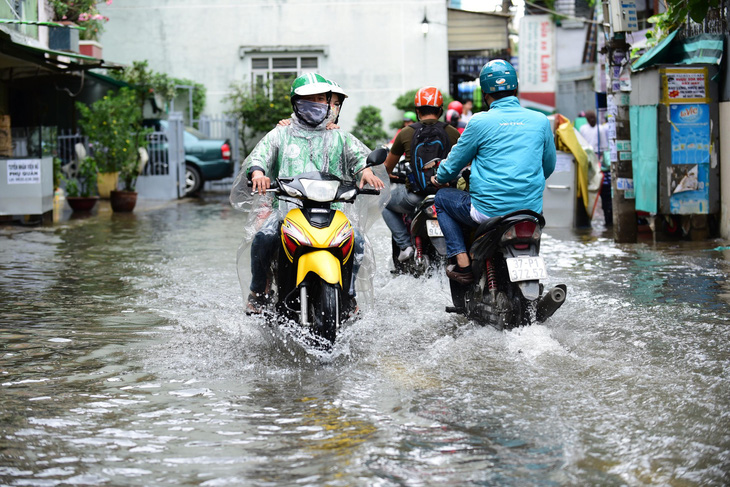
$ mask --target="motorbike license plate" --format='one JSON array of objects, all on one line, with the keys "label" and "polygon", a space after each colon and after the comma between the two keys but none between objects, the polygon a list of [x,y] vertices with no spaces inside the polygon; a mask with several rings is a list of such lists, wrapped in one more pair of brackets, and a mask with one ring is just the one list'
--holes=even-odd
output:
[{"label": "motorbike license plate", "polygon": [[542,257],[538,256],[527,257],[507,258],[506,261],[511,282],[516,282],[528,280],[536,280],[548,278],[546,266]]},{"label": "motorbike license plate", "polygon": [[440,226],[437,220],[426,220],[426,224],[427,234],[430,237],[443,237],[443,234],[440,228]]}]

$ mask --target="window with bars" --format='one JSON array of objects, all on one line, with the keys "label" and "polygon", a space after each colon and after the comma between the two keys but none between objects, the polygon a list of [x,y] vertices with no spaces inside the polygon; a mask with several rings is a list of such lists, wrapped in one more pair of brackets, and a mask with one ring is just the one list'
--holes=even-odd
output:
[{"label": "window with bars", "polygon": [[275,56],[253,56],[251,59],[251,76],[252,86],[266,90],[272,97],[274,91],[275,85],[279,84],[284,85],[290,84],[295,78],[305,72],[317,71],[319,65],[319,61],[318,57],[310,55],[298,55],[289,53]]}]

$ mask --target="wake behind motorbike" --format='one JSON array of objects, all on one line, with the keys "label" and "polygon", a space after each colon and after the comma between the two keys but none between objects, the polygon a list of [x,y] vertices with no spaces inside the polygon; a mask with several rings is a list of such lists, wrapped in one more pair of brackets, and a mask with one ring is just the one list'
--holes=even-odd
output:
[{"label": "wake behind motorbike", "polygon": [[450,280],[453,307],[447,307],[447,311],[461,314],[481,324],[490,325],[500,330],[529,325],[534,322],[543,322],[555,313],[565,301],[567,288],[564,284],[558,284],[543,295],[544,286],[539,281],[548,277],[544,259],[539,255],[542,230],[545,224],[544,216],[529,210],[519,210],[503,216],[492,218],[483,223],[475,230],[469,250],[475,280],[472,284],[466,285]]},{"label": "wake behind motorbike", "polygon": [[[355,181],[345,181],[327,172],[306,172],[294,177],[277,178],[269,190],[280,200],[299,201],[299,206],[287,212],[280,226],[281,246],[271,264],[267,294],[270,307],[267,314],[277,320],[282,319],[295,322],[309,331],[317,348],[328,349],[334,342],[341,324],[355,311],[353,266],[356,258],[355,250],[358,245],[358,235],[352,223],[342,211],[332,208],[332,203],[353,203],[359,195],[378,195],[381,191],[367,188],[359,189]],[[368,160],[367,167],[382,163],[384,156],[377,154]]]}]

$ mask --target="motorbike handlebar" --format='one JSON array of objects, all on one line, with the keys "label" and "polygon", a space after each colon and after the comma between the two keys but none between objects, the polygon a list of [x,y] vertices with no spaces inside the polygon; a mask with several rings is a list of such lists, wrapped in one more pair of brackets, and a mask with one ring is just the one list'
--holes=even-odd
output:
[{"label": "motorbike handlebar", "polygon": [[363,188],[358,190],[358,194],[376,195],[380,195],[380,190],[378,189]]}]

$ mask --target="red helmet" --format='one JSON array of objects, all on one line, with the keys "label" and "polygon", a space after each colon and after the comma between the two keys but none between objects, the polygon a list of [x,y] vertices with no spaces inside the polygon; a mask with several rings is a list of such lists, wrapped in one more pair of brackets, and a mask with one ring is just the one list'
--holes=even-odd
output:
[{"label": "red helmet", "polygon": [[455,110],[461,116],[463,113],[463,106],[461,102],[455,100],[455,101],[450,102],[447,108],[449,110]]},{"label": "red helmet", "polygon": [[415,98],[415,106],[420,107],[424,106],[441,107],[443,104],[443,97],[440,91],[435,87],[431,86],[427,86],[422,88],[417,91]]}]

